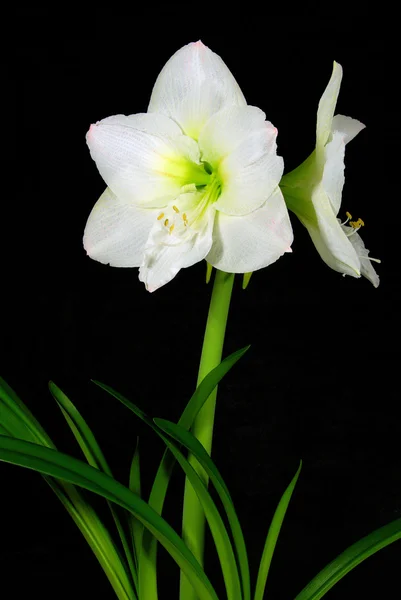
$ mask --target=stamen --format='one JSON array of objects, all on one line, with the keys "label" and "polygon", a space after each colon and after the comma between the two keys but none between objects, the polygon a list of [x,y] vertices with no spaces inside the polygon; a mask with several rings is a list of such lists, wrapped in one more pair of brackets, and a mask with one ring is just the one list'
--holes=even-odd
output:
[{"label": "stamen", "polygon": [[357,221],[350,221],[350,225],[355,229],[359,229],[361,227],[365,225],[364,221],[360,218],[359,217]]},{"label": "stamen", "polygon": [[169,234],[171,234],[174,229],[175,225],[173,224],[172,224],[169,229]]},{"label": "stamen", "polygon": [[161,220],[164,216],[164,214],[162,211],[162,214],[161,212],[157,218],[157,220]]},{"label": "stamen", "polygon": [[[349,233],[346,233],[347,237],[351,236],[355,233],[362,227],[365,225],[364,221],[360,218],[359,217],[357,221],[349,221],[349,225],[353,228],[352,229]],[[344,225],[349,219],[344,223],[341,224]],[[345,214],[349,215],[349,212]]]},{"label": "stamen", "polygon": [[169,221],[168,217],[166,220],[165,218],[164,225],[165,226],[167,227],[169,222]]},{"label": "stamen", "polygon": [[178,213],[180,212],[177,206],[173,205],[172,207],[175,212]]},{"label": "stamen", "polygon": [[184,222],[185,227],[186,226],[188,225],[188,221],[186,213],[183,213],[182,217]]},{"label": "stamen", "polygon": [[352,214],[351,216],[350,212],[346,211],[346,214],[347,218],[343,223],[342,221],[341,225],[346,225],[351,218],[352,220]]}]

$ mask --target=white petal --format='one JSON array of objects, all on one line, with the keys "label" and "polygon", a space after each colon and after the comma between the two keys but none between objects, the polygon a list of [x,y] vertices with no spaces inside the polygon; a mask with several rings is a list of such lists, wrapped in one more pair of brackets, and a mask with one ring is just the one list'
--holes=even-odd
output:
[{"label": "white petal", "polygon": [[[198,143],[202,155],[202,159],[210,163],[213,167],[217,167],[220,162],[228,155],[232,152],[251,134],[262,130],[266,131],[265,113],[257,107],[249,106],[240,107],[236,106],[231,106],[220,111],[211,117],[205,125],[200,133]],[[277,130],[269,123],[268,134],[270,134],[272,148],[276,149],[276,136]]]},{"label": "white petal", "polygon": [[322,162],[323,158],[324,147],[328,140],[332,131],[332,123],[342,78],[342,67],[338,63],[334,62],[332,76],[320,100],[318,108],[317,117],[316,142],[316,151],[318,162]]},{"label": "white petal", "polygon": [[[167,227],[163,227],[163,223],[159,221],[154,224],[147,241],[139,273],[139,279],[144,282],[148,291],[153,292],[173,279],[180,269],[188,267],[204,259],[211,247],[212,241],[213,222],[216,214],[213,208],[209,207],[203,215],[201,222],[198,221],[197,226],[193,228],[189,225],[183,234],[183,228],[176,225],[174,231],[169,232],[170,221]],[[182,195],[174,201],[180,207],[187,206],[190,215],[190,206],[196,197],[203,195],[196,192]],[[181,220],[181,212],[176,218]]]},{"label": "white petal", "polygon": [[329,199],[322,185],[320,184],[312,191],[312,200],[316,214],[316,224],[309,220],[301,219],[308,230],[311,237],[321,257],[327,265],[338,272],[356,277],[360,277],[360,261],[349,239],[345,234],[339,222],[335,216]]},{"label": "white petal", "polygon": [[325,161],[322,180],[324,188],[331,202],[335,215],[337,215],[341,206],[342,192],[344,184],[344,163],[345,145],[357,135],[365,126],[357,120],[340,115],[336,115],[333,120],[333,129],[330,143],[326,144],[324,151]]},{"label": "white petal", "polygon": [[252,134],[229,155],[221,163],[218,171],[222,186],[221,193],[215,204],[216,209],[228,215],[245,215],[262,206],[264,202],[268,199],[278,185],[282,176],[284,165],[282,157],[277,156],[272,150],[272,140],[271,124],[265,123],[264,129]]},{"label": "white petal", "polygon": [[[376,289],[378,287],[380,280],[368,257],[369,255],[369,251],[366,247],[360,235],[356,232],[355,232],[347,238],[349,239],[357,254],[360,260],[361,266],[361,274],[369,280],[373,285]],[[351,227],[343,227],[343,229],[351,230]]]},{"label": "white petal", "polygon": [[325,146],[325,161],[322,180],[323,186],[332,206],[335,216],[338,214],[341,204],[343,185],[344,187],[344,160],[345,148],[344,135],[336,130],[332,136],[332,140]]},{"label": "white petal", "polygon": [[257,270],[267,266],[276,261],[283,253],[292,251],[290,247],[293,240],[293,234],[287,210],[281,191],[278,187],[265,204],[260,208],[245,216],[233,216],[217,213],[213,234],[213,244],[211,250],[205,259],[215,267],[226,272],[241,273]]},{"label": "white petal", "polygon": [[281,178],[283,170],[283,162],[281,158],[276,156],[276,143],[277,129],[269,122],[265,122],[265,114],[260,109],[251,106],[239,107],[232,106],[217,113],[210,119],[200,133],[199,144],[202,155],[202,159],[210,163],[217,171],[222,184],[221,194],[214,206],[218,210],[230,215],[244,215],[260,207],[267,199],[278,184]]},{"label": "white petal", "polygon": [[365,128],[364,124],[357,120],[343,115],[335,115],[333,119],[332,126],[332,132],[339,132],[343,134],[345,144],[349,143],[361,130]]},{"label": "white petal", "polygon": [[187,135],[197,139],[202,127],[212,115],[226,106],[233,105],[245,105],[246,101],[238,85],[230,71],[220,57],[199,41],[184,46],[173,55],[166,64],[159,75],[154,86],[148,109],[152,113],[157,112],[165,115],[176,121]]},{"label": "white petal", "polygon": [[155,209],[144,209],[123,202],[115,196],[111,190],[107,188],[93,208],[89,216],[85,229],[83,242],[87,254],[93,259],[105,264],[109,264],[115,267],[138,267],[141,263],[145,244],[159,211]]},{"label": "white petal", "polygon": [[186,181],[187,170],[199,162],[199,149],[194,141],[183,135],[179,127],[170,119],[162,115],[148,113],[127,116],[119,115],[109,117],[91,126],[87,136],[87,141],[92,157],[95,161],[100,173],[110,189],[121,199],[127,202],[147,206],[164,206],[179,193],[182,186],[190,181]]}]

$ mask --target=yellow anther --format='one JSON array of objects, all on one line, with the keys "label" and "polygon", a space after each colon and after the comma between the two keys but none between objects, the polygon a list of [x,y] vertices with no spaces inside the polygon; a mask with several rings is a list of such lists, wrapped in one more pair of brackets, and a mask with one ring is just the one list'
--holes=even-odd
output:
[{"label": "yellow anther", "polygon": [[177,206],[173,205],[173,207],[172,207],[175,212],[178,213],[179,213],[179,210]]},{"label": "yellow anther", "polygon": [[169,222],[169,221],[168,217],[166,220],[165,218],[164,225],[165,226],[167,227]]},{"label": "yellow anther", "polygon": [[188,221],[186,213],[183,213],[182,217],[184,222],[185,227],[186,226],[188,225]]},{"label": "yellow anther", "polygon": [[169,229],[169,234],[171,234],[174,229],[175,225],[173,224],[172,224]]},{"label": "yellow anther", "polygon": [[164,216],[164,214],[162,211],[162,214],[161,212],[157,218],[157,220],[161,220]]},{"label": "yellow anther", "polygon": [[365,225],[363,220],[360,218],[359,217],[357,221],[350,221],[350,225],[355,229],[359,228]]},{"label": "yellow anther", "polygon": [[346,215],[348,219],[352,219],[352,214],[351,216],[350,212],[346,211]]}]

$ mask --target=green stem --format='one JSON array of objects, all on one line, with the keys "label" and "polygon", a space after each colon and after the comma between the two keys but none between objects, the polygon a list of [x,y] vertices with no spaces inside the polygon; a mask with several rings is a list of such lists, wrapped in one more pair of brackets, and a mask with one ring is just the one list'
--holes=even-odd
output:
[{"label": "green stem", "polygon": [[[202,381],[207,374],[221,362],[226,326],[233,284],[235,275],[216,270],[215,278],[205,332],[199,369],[197,385]],[[187,478],[185,484],[183,514],[183,539],[201,565],[203,564],[205,529],[205,518],[202,508],[192,487]],[[202,444],[208,453],[211,454],[215,409],[217,393],[216,387],[195,419],[192,429],[192,433]],[[196,592],[183,573],[181,571],[180,592],[180,600],[197,600]],[[208,478],[205,472],[193,457],[189,455],[189,461],[202,479],[207,484]]]}]

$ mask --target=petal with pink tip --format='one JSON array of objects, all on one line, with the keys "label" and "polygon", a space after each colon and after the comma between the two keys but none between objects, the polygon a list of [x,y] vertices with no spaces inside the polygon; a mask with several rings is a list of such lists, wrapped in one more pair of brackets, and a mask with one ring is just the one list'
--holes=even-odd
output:
[{"label": "petal with pink tip", "polygon": [[148,109],[150,113],[161,113],[176,121],[182,128],[186,135],[197,139],[202,128],[211,116],[223,108],[232,105],[245,106],[246,102],[241,90],[233,76],[221,58],[199,41],[184,46],[171,57],[159,74],[153,89]]}]

